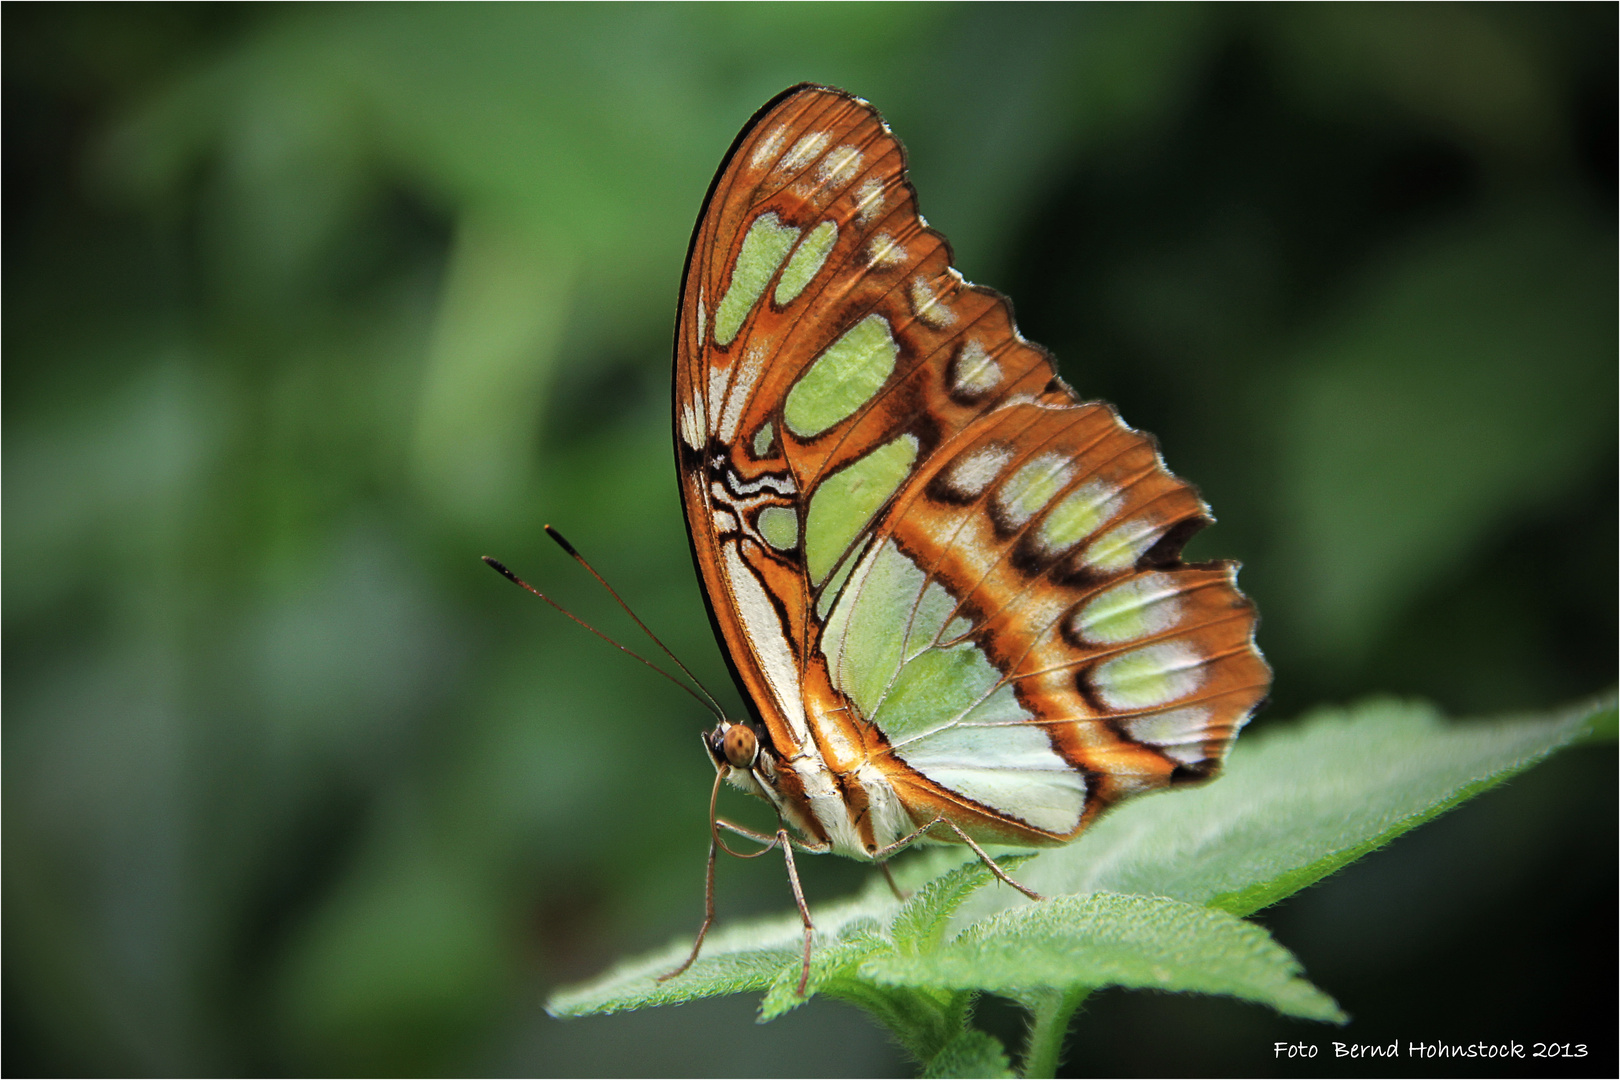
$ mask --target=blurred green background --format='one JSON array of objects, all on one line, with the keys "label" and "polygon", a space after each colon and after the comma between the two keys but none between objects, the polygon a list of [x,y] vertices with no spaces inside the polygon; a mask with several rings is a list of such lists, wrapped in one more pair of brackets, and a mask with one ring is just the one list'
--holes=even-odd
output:
[{"label": "blurred green background", "polygon": [[[1191,554],[1242,557],[1278,681],[1258,729],[1319,703],[1382,691],[1430,697],[1460,716],[1553,706],[1613,684],[1616,652],[1616,7],[1612,6],[18,6],[4,8],[4,1070],[20,1074],[890,1074],[908,1066],[862,1014],[822,1001],[761,1029],[748,999],[563,1024],[539,1011],[547,989],[696,929],[711,768],[695,737],[708,718],[692,701],[492,575],[477,559],[488,552],[633,644],[634,629],[539,530],[555,522],[710,685],[736,701],[699,600],[671,472],[669,341],[685,245],[707,183],[738,128],[772,94],[801,79],[838,84],[873,100],[908,146],[923,210],[953,241],[964,274],[1014,296],[1025,335],[1054,349],[1069,382],[1160,437],[1172,468],[1198,483],[1222,519]],[[1353,1015],[1354,1041],[1448,1037],[1589,1042],[1588,1074],[1614,1073],[1616,781],[1612,747],[1576,750],[1261,917]],[[1095,998],[1070,1041],[1077,1073],[1301,1073],[1270,1056],[1273,1040],[1347,1038],[1227,1001],[1110,993]],[[779,863],[721,864],[723,915],[787,908]],[[826,858],[803,866],[812,900],[856,888],[863,869]],[[1018,1015],[990,1000],[982,1022],[1016,1042]]]}]

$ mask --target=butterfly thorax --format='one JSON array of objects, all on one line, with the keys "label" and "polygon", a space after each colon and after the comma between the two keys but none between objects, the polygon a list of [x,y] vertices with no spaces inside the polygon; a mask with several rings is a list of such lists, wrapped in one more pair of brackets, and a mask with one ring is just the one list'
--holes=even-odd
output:
[{"label": "butterfly thorax", "polygon": [[787,746],[782,754],[771,745],[771,736],[759,737],[750,726],[723,721],[704,735],[704,743],[717,769],[731,786],[766,801],[807,850],[834,853],[865,860],[912,834],[916,826],[882,773],[870,760],[845,761],[845,769],[830,768],[819,745]]}]

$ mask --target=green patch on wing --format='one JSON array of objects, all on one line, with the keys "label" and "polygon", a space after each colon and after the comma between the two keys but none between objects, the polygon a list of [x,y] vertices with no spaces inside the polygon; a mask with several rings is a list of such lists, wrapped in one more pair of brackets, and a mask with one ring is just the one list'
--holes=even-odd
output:
[{"label": "green patch on wing", "polygon": [[784,419],[789,429],[802,438],[813,438],[851,415],[872,398],[894,370],[899,347],[892,334],[888,321],[882,315],[870,314],[846,331],[816,359],[788,393],[784,407]]},{"label": "green patch on wing", "polygon": [[761,534],[771,546],[779,550],[790,550],[796,545],[798,537],[798,519],[796,511],[788,507],[768,506],[759,513],[758,526]]},{"label": "green patch on wing", "polygon": [[[1019,704],[1011,686],[998,686],[1002,677],[974,642],[938,645],[957,603],[938,583],[929,583],[922,569],[888,542],[863,562],[834,607],[822,639],[835,685],[853,699],[865,719],[877,725],[892,745],[900,746],[959,723],[1013,723],[1032,718]],[[1017,733],[998,728],[985,737],[1007,739]]]},{"label": "green patch on wing", "polygon": [[998,498],[1008,518],[1016,525],[1022,525],[1054,498],[1067,483],[1074,470],[1074,465],[1067,456],[1056,454],[1044,454],[1026,463],[1001,485]]},{"label": "green patch on wing", "polygon": [[805,526],[805,547],[807,566],[811,582],[819,584],[833,568],[839,558],[909,474],[916,459],[919,443],[913,435],[903,435],[871,452],[821,481],[811,493]]},{"label": "green patch on wing", "polygon": [[800,230],[783,224],[774,212],[766,212],[757,218],[746,233],[732,273],[729,286],[716,311],[714,327],[714,340],[718,345],[727,346],[734,340],[742,325],[800,234]]},{"label": "green patch on wing", "polygon": [[792,303],[821,269],[837,238],[838,229],[833,222],[825,221],[816,226],[795,248],[779,280],[774,295],[774,302],[780,307]]},{"label": "green patch on wing", "polygon": [[768,421],[756,433],[752,442],[752,447],[755,458],[760,459],[764,458],[770,453],[774,440],[774,424]]},{"label": "green patch on wing", "polygon": [[882,694],[905,656],[907,625],[924,589],[924,572],[887,542],[865,558],[843,589],[825,627],[822,643],[835,685],[852,698],[865,718],[872,718]]},{"label": "green patch on wing", "polygon": [[1099,481],[1091,481],[1076,488],[1054,507],[1043,520],[1038,528],[1038,537],[1043,548],[1052,553],[1063,551],[1092,533],[1116,513],[1121,500],[1111,488]]}]

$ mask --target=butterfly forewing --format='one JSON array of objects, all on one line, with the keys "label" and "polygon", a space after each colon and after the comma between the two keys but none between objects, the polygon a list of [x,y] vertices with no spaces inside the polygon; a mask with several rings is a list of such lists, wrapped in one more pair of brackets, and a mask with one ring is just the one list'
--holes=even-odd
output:
[{"label": "butterfly forewing", "polygon": [[[791,818],[840,849],[878,847],[905,822],[924,824],[942,815],[979,839],[1041,843],[1073,837],[1098,810],[1125,795],[1211,774],[1270,682],[1251,637],[1255,617],[1228,564],[1182,565],[1180,545],[1211,518],[1195,491],[1166,471],[1150,438],[1125,426],[1107,405],[1080,402],[1061,381],[1044,351],[1020,338],[1004,297],[964,282],[952,267],[949,246],[918,214],[901,147],[869,104],[836,90],[805,86],[784,94],[755,117],[720,170],[695,233],[683,288],[675,374],[676,446],[690,534],[707,597],[732,662],[782,761],[798,761],[782,800],[815,807]],[[850,815],[842,842],[826,818],[834,802]]]}]

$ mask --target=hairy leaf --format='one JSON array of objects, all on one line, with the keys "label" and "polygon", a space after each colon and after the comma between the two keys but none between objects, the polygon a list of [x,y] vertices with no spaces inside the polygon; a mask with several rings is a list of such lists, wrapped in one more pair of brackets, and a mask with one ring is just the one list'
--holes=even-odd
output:
[{"label": "hairy leaf", "polygon": [[1331,998],[1300,977],[1300,963],[1261,927],[1224,912],[1169,899],[1104,893],[1081,897],[1064,896],[999,913],[973,926],[933,953],[920,956],[880,955],[862,964],[861,973],[879,983],[947,989],[981,989],[1013,997],[1040,990],[1114,985],[1138,988],[1229,995],[1267,1004],[1281,1012],[1316,1020],[1342,1021],[1346,1019]]},{"label": "hairy leaf", "polygon": [[[1239,740],[1223,777],[1199,789],[1145,797],[1114,810],[1072,845],[1042,853],[1020,871],[1020,880],[1046,895],[1110,892],[1165,896],[1245,915],[1278,901],[1525,768],[1582,735],[1615,706],[1612,698],[1568,709],[1548,719],[1447,722],[1429,705],[1381,699],[1342,709],[1319,709],[1300,723]],[[958,913],[954,925],[963,926],[1012,904],[988,890],[973,897]]]},{"label": "hairy leaf", "polygon": [[[985,867],[958,850],[931,851],[901,864],[897,876],[915,895],[899,904],[880,879],[852,899],[813,910],[816,932],[807,995],[822,992],[854,1002],[878,1015],[924,1063],[961,1051],[963,1061],[988,1043],[956,1043],[954,1029],[972,992],[987,991],[1018,998],[1111,985],[1235,996],[1314,1020],[1343,1020],[1334,1001],[1301,977],[1298,962],[1262,928],[1238,918],[1291,894],[1575,740],[1613,734],[1613,696],[1545,718],[1447,723],[1429,706],[1388,700],[1314,713],[1304,721],[1240,743],[1222,780],[1193,791],[1142,799],[1114,811],[1074,845],[1002,864],[1050,899],[1033,904],[1005,886],[980,887],[993,879]],[[689,941],[621,966],[589,985],[561,991],[547,1005],[554,1016],[618,1011],[753,990],[767,991],[760,1017],[767,1020],[797,1006],[803,929],[796,913],[742,924],[714,933],[694,967],[676,979],[656,981],[685,958]]]},{"label": "hairy leaf", "polygon": [[[794,970],[795,986],[802,952],[802,924],[797,912],[787,915],[752,921],[725,928],[710,935],[697,962],[684,974],[660,983],[657,977],[673,970],[690,952],[691,938],[680,939],[663,950],[619,965],[589,984],[560,991],[547,1002],[547,1011],[558,1017],[612,1012],[658,1005],[679,1004],[709,997],[770,988],[789,964]],[[898,906],[880,881],[852,900],[818,908],[814,914],[818,931],[814,947],[823,953],[847,934],[852,937],[869,931]]]}]

